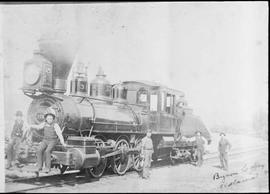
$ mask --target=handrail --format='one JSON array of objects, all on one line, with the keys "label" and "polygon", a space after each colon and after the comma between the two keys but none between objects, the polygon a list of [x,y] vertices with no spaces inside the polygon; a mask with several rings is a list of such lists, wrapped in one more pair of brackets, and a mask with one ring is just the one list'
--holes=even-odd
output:
[{"label": "handrail", "polygon": [[102,101],[108,102],[112,102],[112,100],[110,99],[105,99],[97,98],[89,96],[83,96],[72,94],[70,94],[70,96],[79,97],[91,99]]},{"label": "handrail", "polygon": [[86,98],[88,102],[89,102],[92,107],[93,113],[93,117],[92,122],[93,120],[92,125],[88,136],[90,137],[95,123],[96,117],[96,113],[95,108],[92,102],[87,98]]},{"label": "handrail", "polygon": [[137,125],[141,125],[141,123],[137,115],[133,109],[132,110],[132,106],[131,108],[128,104],[125,104],[126,108],[127,106],[131,111],[134,117],[134,119],[135,117],[137,121]]},{"label": "handrail", "polygon": [[140,124],[127,124],[121,123],[123,124],[115,122],[114,123],[110,122],[112,123],[106,122],[95,122],[95,124],[108,124],[122,126],[120,125],[125,126],[137,126]]}]

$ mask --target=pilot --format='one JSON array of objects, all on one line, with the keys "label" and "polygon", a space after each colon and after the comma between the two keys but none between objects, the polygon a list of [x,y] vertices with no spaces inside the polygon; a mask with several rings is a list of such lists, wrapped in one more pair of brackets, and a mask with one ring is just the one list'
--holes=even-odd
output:
[{"label": "pilot", "polygon": [[17,159],[18,159],[19,146],[20,144],[25,138],[27,134],[28,130],[27,130],[28,128],[27,123],[23,121],[23,112],[18,110],[15,115],[16,115],[15,124],[14,122],[13,129],[11,135],[11,140],[7,147],[7,164],[6,168],[8,169],[12,167],[16,162],[18,163]]},{"label": "pilot", "polygon": [[231,148],[231,144],[230,143],[224,136],[226,136],[226,134],[222,132],[221,131],[220,136],[221,137],[218,145],[218,147],[219,155],[221,164],[221,168],[227,171],[228,169],[228,152]]},{"label": "pilot", "polygon": [[152,157],[153,151],[153,143],[151,137],[151,129],[148,129],[147,132],[146,136],[142,139],[141,153],[142,153],[144,160],[143,167],[142,178],[146,179],[149,178],[150,174],[150,170]]},{"label": "pilot", "polygon": [[38,171],[41,171],[43,166],[43,155],[45,155],[45,164],[46,168],[44,170],[45,173],[49,173],[51,170],[51,153],[53,149],[58,142],[58,138],[63,146],[66,146],[64,139],[62,135],[62,132],[59,126],[55,121],[55,113],[53,109],[48,109],[45,115],[44,114],[45,122],[42,123],[38,125],[30,125],[31,128],[34,128],[40,130],[40,129],[44,129],[44,136],[42,141],[37,151],[37,155]]},{"label": "pilot", "polygon": [[201,132],[199,131],[196,132],[195,142],[197,146],[197,153],[198,159],[197,166],[201,166],[203,164],[203,160],[204,146],[205,142],[202,137],[201,134]]},{"label": "pilot", "polygon": [[174,141],[176,144],[182,142],[188,142],[192,141],[193,138],[189,138],[185,136],[179,131],[180,132],[176,132],[174,136]]}]

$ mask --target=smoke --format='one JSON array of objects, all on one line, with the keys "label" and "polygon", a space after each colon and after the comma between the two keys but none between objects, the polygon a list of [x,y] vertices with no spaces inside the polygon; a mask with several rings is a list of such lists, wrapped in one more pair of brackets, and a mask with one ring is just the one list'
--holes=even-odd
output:
[{"label": "smoke", "polygon": [[[62,5],[58,4],[54,5],[50,4],[44,5],[15,5],[2,7],[3,23],[3,29],[2,33],[3,45],[4,83],[4,114],[6,135],[8,136],[12,127],[16,110],[22,110],[26,121],[26,115],[31,99],[23,94],[20,88],[23,82],[23,63],[31,58],[35,49],[40,49],[46,52],[48,57],[54,60],[59,64],[58,68],[59,76],[67,77],[70,70],[62,71],[59,69],[66,68],[66,64],[70,66],[73,64],[74,57],[78,49],[79,42],[78,13],[76,6]],[[58,47],[51,46],[54,45],[58,45]]]},{"label": "smoke", "polygon": [[51,39],[58,39],[67,41],[68,47],[74,49],[77,56],[73,64],[76,64],[76,60],[89,65],[88,71],[89,81],[94,78],[99,66],[103,68],[108,80],[112,83],[127,80],[150,80],[157,81],[172,88],[178,89],[184,92],[189,103],[194,109],[194,113],[199,114],[208,127],[213,124],[245,123],[249,120],[252,121],[251,113],[259,107],[267,107],[268,89],[267,75],[268,53],[267,42],[268,38],[267,27],[267,4],[260,3],[252,4],[205,4],[198,6],[188,3],[153,3],[138,4],[134,3],[65,5],[61,4],[5,6],[3,10],[3,50],[4,62],[5,121],[12,122],[14,114],[18,108],[26,112],[31,100],[21,92],[23,63],[31,57],[34,49],[38,47],[38,40],[42,38]]}]

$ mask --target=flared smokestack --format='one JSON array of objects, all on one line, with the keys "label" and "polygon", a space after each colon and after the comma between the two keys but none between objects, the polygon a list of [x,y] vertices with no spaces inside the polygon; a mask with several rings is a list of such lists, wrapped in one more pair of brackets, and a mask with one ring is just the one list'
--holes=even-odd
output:
[{"label": "flared smokestack", "polygon": [[41,37],[38,41],[39,48],[42,55],[52,62],[53,66],[53,87],[55,91],[63,93],[66,91],[67,81],[68,76],[72,66],[76,53],[77,48],[75,44],[71,40],[67,41],[65,40],[57,39],[46,37]]}]

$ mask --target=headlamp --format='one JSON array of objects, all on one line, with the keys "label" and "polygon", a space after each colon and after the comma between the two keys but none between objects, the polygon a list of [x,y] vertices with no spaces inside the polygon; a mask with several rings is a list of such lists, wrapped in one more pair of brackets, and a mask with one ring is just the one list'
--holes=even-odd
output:
[{"label": "headlamp", "polygon": [[24,79],[26,83],[30,85],[34,85],[39,79],[40,75],[40,68],[33,64],[32,64],[28,66],[27,66],[24,73]]}]

